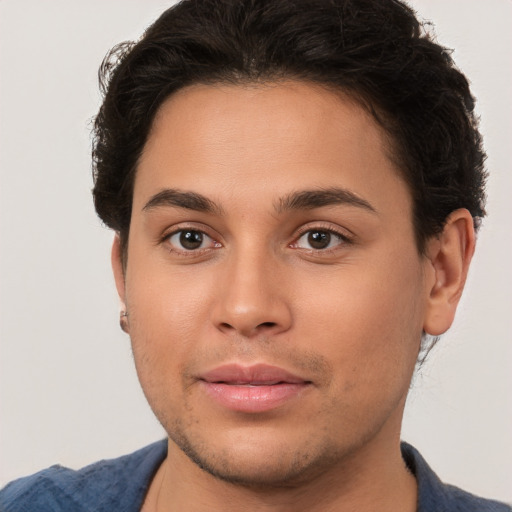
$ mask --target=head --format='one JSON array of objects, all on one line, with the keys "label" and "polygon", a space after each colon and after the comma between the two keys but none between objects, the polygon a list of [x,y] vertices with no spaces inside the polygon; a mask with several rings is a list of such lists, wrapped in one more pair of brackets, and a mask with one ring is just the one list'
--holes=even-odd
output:
[{"label": "head", "polygon": [[[150,404],[174,443],[201,467],[222,478],[248,484],[298,481],[338,463],[369,443],[382,447],[399,432],[402,411],[423,332],[438,336],[451,325],[474,245],[473,229],[484,214],[484,158],[467,80],[454,66],[447,51],[430,40],[409,8],[398,1],[366,0],[190,0],[169,9],[148,29],[139,43],[119,45],[101,68],[105,98],[94,127],[95,205],[102,220],[117,232],[112,259],[119,293],[129,313],[123,322],[131,337],[138,374]],[[266,410],[245,410],[238,397],[219,391],[226,372],[244,372],[233,380],[260,379],[270,366],[292,376],[282,396]]]},{"label": "head", "polygon": [[191,0],[179,3],[168,10],[151,26],[137,43],[126,42],[115,47],[106,58],[100,71],[104,102],[96,119],[93,155],[95,184],[94,199],[98,214],[105,224],[119,233],[124,249],[128,242],[134,181],[139,160],[158,109],[169,96],[190,84],[235,84],[268,83],[289,79],[313,82],[344,93],[365,108],[383,128],[388,138],[390,155],[410,189],[414,204],[413,220],[418,250],[422,253],[426,239],[440,232],[449,214],[458,208],[468,208],[477,227],[484,214],[484,155],[474,113],[474,103],[467,80],[455,66],[447,49],[435,43],[407,5],[395,0],[321,0],[273,1]]}]

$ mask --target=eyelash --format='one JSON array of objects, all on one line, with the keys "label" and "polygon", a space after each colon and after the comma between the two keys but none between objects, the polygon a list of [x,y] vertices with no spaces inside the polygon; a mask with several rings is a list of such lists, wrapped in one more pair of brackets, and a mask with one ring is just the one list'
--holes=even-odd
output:
[{"label": "eyelash", "polygon": [[[164,235],[161,240],[161,243],[167,244],[167,250],[172,253],[176,253],[186,257],[196,257],[201,254],[203,254],[208,250],[222,247],[221,243],[217,241],[204,230],[198,227],[188,227],[184,226],[174,230],[171,232]],[[208,247],[193,249],[189,249],[183,248],[179,249],[171,246],[171,239],[175,236],[185,233],[195,233],[199,234],[203,237],[202,244],[204,241],[204,236],[211,240],[213,245],[212,247]]]},{"label": "eyelash", "polygon": [[[300,229],[293,242],[288,245],[288,247],[305,250],[310,253],[326,255],[339,250],[340,246],[353,243],[353,238],[346,233],[334,228],[332,225],[317,225],[313,226],[305,226]],[[168,245],[167,250],[172,253],[177,253],[186,257],[196,257],[212,249],[222,248],[222,244],[217,241],[204,230],[199,227],[190,227],[184,226],[164,235],[160,242]],[[204,242],[204,236],[211,240],[212,246],[208,247],[193,249],[185,249],[187,248],[177,249],[172,247],[170,242],[173,237],[187,232],[200,234],[203,238],[202,242]],[[302,248],[298,246],[299,240],[309,233],[326,233],[338,239],[340,242],[333,247],[320,249],[310,248]]]},{"label": "eyelash", "polygon": [[297,247],[299,240],[309,233],[326,233],[337,238],[340,242],[331,248],[319,249],[302,249],[311,253],[326,255],[339,250],[341,246],[354,243],[353,237],[329,224],[329,225],[317,224],[313,226],[309,225],[300,229],[298,234],[290,246],[291,247]]}]

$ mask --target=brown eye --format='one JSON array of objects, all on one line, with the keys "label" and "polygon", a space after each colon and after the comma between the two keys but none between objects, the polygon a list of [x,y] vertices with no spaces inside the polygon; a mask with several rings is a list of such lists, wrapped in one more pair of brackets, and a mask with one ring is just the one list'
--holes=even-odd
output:
[{"label": "brown eye", "polygon": [[313,231],[308,233],[307,239],[310,246],[315,249],[324,249],[328,247],[331,241],[331,235],[329,232],[321,231]]},{"label": "brown eye", "polygon": [[302,249],[319,250],[331,249],[332,248],[343,244],[346,240],[340,234],[326,230],[310,230],[306,232],[299,238],[294,246]]},{"label": "brown eye", "polygon": [[193,230],[180,230],[170,236],[168,240],[173,249],[178,250],[192,251],[213,245],[213,241],[210,237],[201,231]]}]

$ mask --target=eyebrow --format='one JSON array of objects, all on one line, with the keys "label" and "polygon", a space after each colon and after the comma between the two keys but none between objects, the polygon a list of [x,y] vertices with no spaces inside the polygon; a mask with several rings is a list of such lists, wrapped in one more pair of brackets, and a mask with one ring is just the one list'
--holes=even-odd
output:
[{"label": "eyebrow", "polygon": [[161,207],[175,207],[208,213],[222,214],[222,208],[215,203],[213,201],[202,195],[194,192],[186,192],[173,189],[164,189],[151,197],[148,202],[144,205],[143,210],[144,211],[152,210]]},{"label": "eyebrow", "polygon": [[[309,210],[326,206],[341,205],[355,206],[376,214],[376,209],[367,201],[347,189],[339,188],[328,188],[299,191],[291,193],[279,199],[274,206],[277,213],[296,210]],[[222,208],[209,198],[199,193],[182,191],[175,189],[163,189],[151,197],[143,207],[143,211],[153,210],[162,207],[174,207],[221,215],[224,213]]]},{"label": "eyebrow", "polygon": [[306,210],[335,205],[346,205],[353,206],[364,209],[373,213],[377,213],[376,209],[367,201],[347,189],[339,188],[330,188],[326,189],[317,189],[294,192],[280,199],[275,207],[278,213],[293,210]]}]

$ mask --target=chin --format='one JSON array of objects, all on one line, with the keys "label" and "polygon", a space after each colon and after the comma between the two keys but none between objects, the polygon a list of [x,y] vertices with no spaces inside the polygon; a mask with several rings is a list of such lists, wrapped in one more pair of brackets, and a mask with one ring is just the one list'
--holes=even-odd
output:
[{"label": "chin", "polygon": [[178,431],[174,431],[170,438],[194,464],[215,478],[236,485],[255,489],[286,488],[293,488],[310,481],[326,471],[339,461],[338,449],[330,443],[310,447],[291,442],[287,444],[282,440],[274,438],[265,443],[266,436],[260,437],[246,437],[237,441],[235,434],[229,445],[210,444],[204,440],[198,441]]}]

